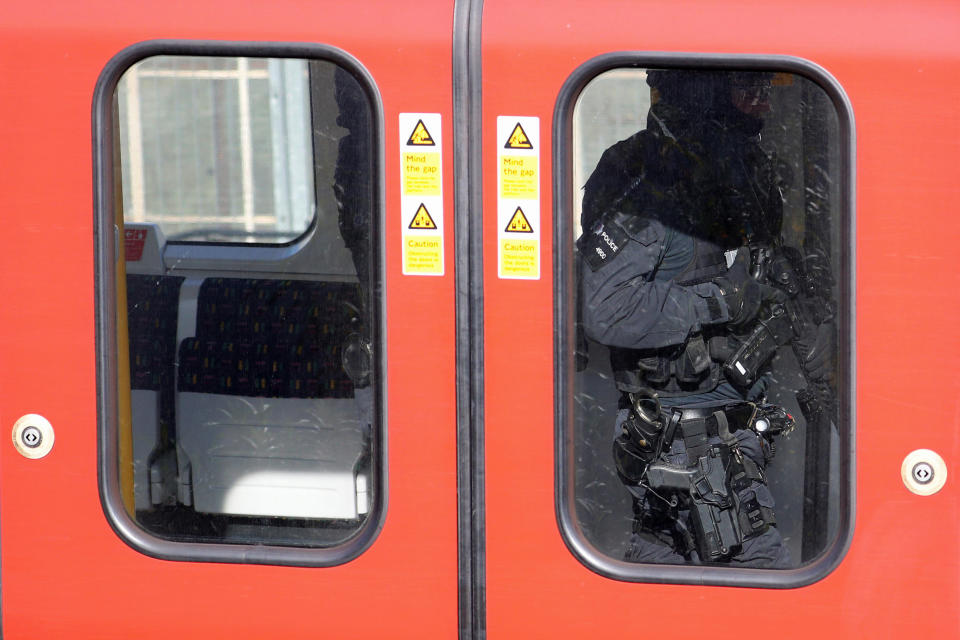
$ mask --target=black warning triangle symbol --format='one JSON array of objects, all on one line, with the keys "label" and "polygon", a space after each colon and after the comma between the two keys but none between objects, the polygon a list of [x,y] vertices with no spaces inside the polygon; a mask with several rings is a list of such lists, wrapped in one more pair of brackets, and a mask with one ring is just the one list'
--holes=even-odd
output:
[{"label": "black warning triangle symbol", "polygon": [[533,233],[533,229],[525,215],[520,207],[517,208],[505,229],[506,232]]},{"label": "black warning triangle symbol", "polygon": [[422,119],[419,119],[413,130],[406,144],[409,146],[435,146],[435,143],[432,137],[428,131]]},{"label": "black warning triangle symbol", "polygon": [[519,122],[518,122],[509,137],[504,146],[507,149],[533,149],[533,146],[529,138]]},{"label": "black warning triangle symbol", "polygon": [[411,229],[437,229],[437,226],[427,210],[424,204],[421,203],[414,216],[408,228]]}]

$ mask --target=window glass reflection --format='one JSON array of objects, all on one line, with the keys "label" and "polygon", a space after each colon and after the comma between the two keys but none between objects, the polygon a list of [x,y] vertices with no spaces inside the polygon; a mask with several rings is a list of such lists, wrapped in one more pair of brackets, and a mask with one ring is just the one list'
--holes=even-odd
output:
[{"label": "window glass reflection", "polygon": [[[160,56],[145,60],[125,71],[116,93],[120,169],[118,226],[125,238],[124,259],[117,282],[120,419],[118,464],[125,504],[140,526],[158,537],[177,541],[327,548],[345,544],[363,530],[382,504],[380,374],[377,226],[374,167],[374,118],[370,95],[350,71],[322,60]],[[282,243],[300,237],[304,240],[287,251],[249,244]],[[190,241],[189,253],[170,254]]]},{"label": "window glass reflection", "polygon": [[837,356],[838,190],[838,120],[833,104],[816,84],[790,73],[620,69],[599,75],[582,92],[575,109],[573,170],[580,216],[573,229],[577,256],[576,329],[572,448],[575,518],[591,544],[608,556],[636,563],[721,565],[763,568],[794,568],[812,559],[835,537],[838,518]]}]

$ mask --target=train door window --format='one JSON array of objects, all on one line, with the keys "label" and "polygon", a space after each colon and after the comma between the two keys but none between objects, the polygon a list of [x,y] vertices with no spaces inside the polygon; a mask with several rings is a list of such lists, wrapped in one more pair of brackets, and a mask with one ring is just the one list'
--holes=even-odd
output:
[{"label": "train door window", "polygon": [[259,46],[255,57],[232,45],[183,45],[156,43],[125,51],[105,72],[98,89],[101,136],[100,224],[118,227],[117,261],[102,260],[102,281],[114,294],[101,302],[104,385],[101,470],[107,514],[126,538],[151,555],[186,559],[314,565],[338,564],[356,556],[371,542],[382,520],[385,495],[379,173],[380,106],[368,75],[353,60],[336,50]]},{"label": "train door window", "polygon": [[[609,59],[568,82],[558,112],[571,151],[558,150],[560,186],[559,262],[558,485],[561,527],[571,549],[594,570],[626,580],[789,586],[818,579],[838,563],[850,534],[852,494],[851,321],[851,132],[843,92],[811,65],[797,61],[757,61],[753,70],[741,60],[725,68],[717,59],[700,68],[663,65],[611,64]],[[735,572],[737,568],[786,570]]]},{"label": "train door window", "polygon": [[168,241],[260,242],[281,243],[291,241],[305,232],[315,215],[310,107],[307,60],[236,57],[152,56],[130,67],[122,76],[117,92],[122,147],[124,218],[126,223],[155,222]]}]

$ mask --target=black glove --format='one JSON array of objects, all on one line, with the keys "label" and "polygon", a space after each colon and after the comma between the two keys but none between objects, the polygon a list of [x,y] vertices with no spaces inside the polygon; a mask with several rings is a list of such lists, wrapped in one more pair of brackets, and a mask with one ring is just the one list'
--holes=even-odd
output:
[{"label": "black glove", "polygon": [[747,277],[739,282],[733,282],[726,278],[719,278],[713,281],[721,290],[720,302],[726,306],[730,318],[729,325],[734,328],[741,328],[754,320],[764,306],[773,303],[784,303],[787,299],[786,294],[774,287],[762,283],[751,277]]},{"label": "black glove", "polygon": [[825,322],[799,340],[798,345],[801,356],[801,364],[811,380],[824,380],[832,373],[833,357],[836,352],[836,334],[834,322]]}]

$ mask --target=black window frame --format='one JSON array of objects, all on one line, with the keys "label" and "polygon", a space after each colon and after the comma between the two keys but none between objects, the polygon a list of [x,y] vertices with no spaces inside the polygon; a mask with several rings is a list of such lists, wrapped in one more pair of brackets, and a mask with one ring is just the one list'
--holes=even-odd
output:
[{"label": "black window frame", "polygon": [[[94,262],[96,337],[98,458],[97,466],[100,502],[109,525],[126,544],[148,556],[165,560],[310,567],[340,566],[360,556],[374,543],[384,525],[388,502],[385,315],[386,302],[383,295],[385,243],[384,169],[385,163],[383,102],[374,80],[358,60],[341,49],[324,44],[164,40],[152,40],[132,45],[116,54],[106,65],[97,81],[92,106],[94,185]],[[376,471],[368,515],[355,534],[341,544],[322,548],[168,540],[151,534],[132,518],[121,499],[118,441],[119,430],[116,261],[123,248],[116,223],[115,160],[114,97],[119,79],[130,66],[144,59],[160,55],[187,56],[233,56],[255,58],[294,58],[332,62],[351,73],[365,92],[371,109],[372,130],[372,196],[371,233],[373,237],[372,268],[374,308],[370,312],[374,342],[374,358],[371,375],[376,378],[372,432],[373,441],[371,465]],[[315,219],[301,237],[288,243],[265,246],[252,243],[188,243],[222,245],[232,250],[273,251],[278,259],[295,250],[317,225]]]},{"label": "black window frame", "polygon": [[[778,588],[796,588],[822,580],[840,565],[851,544],[855,519],[855,185],[855,130],[852,106],[842,87],[826,70],[812,62],[792,56],[621,51],[599,55],[576,68],[560,90],[555,107],[553,124],[554,200],[554,356],[555,384],[555,511],[561,535],[570,552],[589,569],[605,577],[626,582]],[[622,68],[691,70],[783,72],[798,75],[818,85],[833,104],[839,122],[839,150],[837,215],[839,228],[837,288],[838,357],[839,473],[839,520],[836,538],[814,560],[795,569],[753,569],[711,566],[635,564],[611,557],[595,547],[581,530],[576,516],[574,470],[574,372],[576,275],[573,231],[578,213],[574,208],[573,160],[573,131],[574,109],[585,86],[602,73]]]}]

